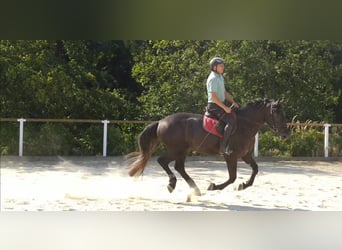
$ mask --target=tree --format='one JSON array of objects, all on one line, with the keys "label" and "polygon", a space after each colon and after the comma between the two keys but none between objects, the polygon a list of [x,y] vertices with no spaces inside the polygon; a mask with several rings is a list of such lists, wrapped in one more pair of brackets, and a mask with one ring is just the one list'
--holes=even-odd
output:
[{"label": "tree", "polygon": [[296,117],[301,120],[305,120],[309,119],[321,121],[331,121],[333,117],[333,111],[331,107],[337,104],[339,94],[333,88],[332,82],[335,72],[335,68],[332,64],[331,59],[332,55],[329,51],[329,43],[325,41],[241,41],[232,43],[230,57],[231,65],[228,70],[227,74],[231,81],[233,91],[245,101],[258,97],[284,98],[286,108],[289,118]]},{"label": "tree", "polygon": [[206,102],[205,80],[208,74],[208,61],[214,56],[220,56],[226,61],[226,70],[224,76],[229,90],[240,103],[245,104],[257,98],[284,98],[286,110],[290,119],[294,117],[301,120],[332,121],[334,108],[338,102],[340,94],[333,85],[341,66],[333,63],[332,44],[328,41],[174,41],[145,41],[141,42],[133,52],[133,56],[135,63],[133,69],[133,76],[146,90],[139,99],[147,117],[156,119],[171,113],[182,111],[202,113]]},{"label": "tree", "polygon": [[[0,41],[0,57],[1,117],[37,117],[60,118],[122,119],[130,116],[131,102],[136,96],[128,90],[133,89],[134,81],[129,75],[130,69],[128,53],[128,49],[122,41],[107,41],[103,42],[89,41],[47,41],[40,40],[36,41]],[[121,70],[116,68],[125,68],[126,73]],[[127,58],[122,62],[117,62],[123,58]]]},{"label": "tree", "polygon": [[[0,102],[1,106],[0,117],[49,118],[108,119],[129,119],[137,114],[134,102],[139,89],[135,89],[135,82],[130,75],[132,65],[129,48],[123,41],[66,41],[62,40],[52,41],[40,40],[36,41],[0,41]],[[94,145],[101,145],[102,140],[98,132],[102,130],[100,125],[78,125],[73,126],[37,123],[25,127],[25,142],[28,146],[27,152],[34,154],[86,154],[90,152],[95,155],[99,148],[93,148]],[[13,135],[13,129],[9,126],[1,124],[0,130],[1,134],[0,153],[14,154],[17,148],[13,142],[13,136],[6,136],[9,134]],[[123,145],[118,146],[112,141],[127,137],[126,130],[108,129],[111,137],[108,144],[110,152],[122,152]]]},{"label": "tree", "polygon": [[162,40],[158,41],[145,41],[140,43],[132,52],[135,64],[133,68],[132,75],[146,89],[138,100],[142,103],[143,111],[143,117],[147,119],[157,119],[169,114],[177,112],[192,112],[199,113],[203,112],[206,101],[205,84],[205,80],[206,76],[204,72],[209,72],[208,67],[208,59],[207,51],[210,41],[195,41]]}]

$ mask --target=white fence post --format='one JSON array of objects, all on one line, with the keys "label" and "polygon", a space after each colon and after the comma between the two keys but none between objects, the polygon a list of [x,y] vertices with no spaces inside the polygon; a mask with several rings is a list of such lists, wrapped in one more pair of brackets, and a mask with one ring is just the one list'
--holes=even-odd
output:
[{"label": "white fence post", "polygon": [[324,156],[326,159],[329,155],[329,127],[331,127],[331,124],[324,124],[325,130],[324,145]]},{"label": "white fence post", "polygon": [[258,132],[255,136],[254,152],[254,157],[258,157],[258,146],[259,138],[259,134]]},{"label": "white fence post", "polygon": [[22,118],[21,119],[17,119],[17,120],[19,123],[19,157],[22,157],[23,155],[23,131],[24,123],[26,120]]},{"label": "white fence post", "polygon": [[103,134],[103,157],[106,157],[107,153],[107,128],[108,123],[111,123],[107,120],[102,120],[103,125],[104,123]]}]

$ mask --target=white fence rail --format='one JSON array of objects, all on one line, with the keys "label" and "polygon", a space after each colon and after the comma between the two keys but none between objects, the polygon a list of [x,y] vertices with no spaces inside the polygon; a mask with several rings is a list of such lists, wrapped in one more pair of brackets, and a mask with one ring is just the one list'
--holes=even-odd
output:
[{"label": "white fence rail", "polygon": [[[18,119],[10,118],[0,118],[0,122],[19,122],[19,157],[23,156],[23,152],[24,124],[26,122],[47,122],[70,123],[103,123],[103,145],[102,156],[105,157],[107,156],[107,139],[108,123],[124,123],[147,124],[153,121],[141,121],[111,120],[98,120],[76,119],[38,119],[30,118],[26,119],[22,118]],[[301,126],[305,125],[309,126],[324,127],[324,156],[325,158],[329,157],[329,127],[334,126],[342,127],[342,124],[330,124],[312,123],[308,124],[302,123],[288,123],[288,126]],[[255,137],[254,154],[255,158],[259,156],[259,133],[257,133]]]},{"label": "white fence rail", "polygon": [[107,138],[108,124],[111,123],[115,123],[119,124],[126,123],[145,124],[153,122],[151,121],[137,121],[115,120],[102,120],[80,119],[40,119],[30,118],[26,119],[22,118],[18,119],[10,118],[0,118],[0,122],[19,122],[19,156],[21,157],[23,156],[24,134],[24,123],[27,122],[43,122],[64,123],[102,123],[103,125],[103,145],[102,156],[105,157],[107,156]]}]

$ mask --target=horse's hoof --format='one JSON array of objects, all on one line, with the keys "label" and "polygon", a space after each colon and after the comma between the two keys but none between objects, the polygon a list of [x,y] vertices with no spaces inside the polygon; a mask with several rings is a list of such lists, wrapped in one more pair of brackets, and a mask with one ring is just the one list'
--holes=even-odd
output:
[{"label": "horse's hoof", "polygon": [[201,193],[199,189],[198,188],[194,188],[196,189],[193,189],[193,195],[197,196],[201,196]]},{"label": "horse's hoof", "polygon": [[168,190],[171,194],[173,192],[175,188],[169,184],[167,187]]},{"label": "horse's hoof", "polygon": [[238,189],[238,191],[244,190],[244,183],[240,183],[242,184],[239,184]]},{"label": "horse's hoof", "polygon": [[191,202],[192,201],[192,197],[190,193],[187,197],[186,202]]},{"label": "horse's hoof", "polygon": [[199,189],[197,188],[193,188],[195,189],[191,189],[191,190],[187,197],[186,202],[192,202],[194,198],[196,200],[195,196],[196,197],[201,196],[201,193]]},{"label": "horse's hoof", "polygon": [[211,183],[208,188],[208,190],[215,190],[216,189],[216,185],[213,183]]}]

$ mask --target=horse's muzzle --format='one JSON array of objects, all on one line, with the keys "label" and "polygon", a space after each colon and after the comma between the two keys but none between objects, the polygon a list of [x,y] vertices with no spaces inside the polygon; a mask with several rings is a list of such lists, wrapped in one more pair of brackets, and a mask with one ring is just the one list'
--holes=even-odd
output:
[{"label": "horse's muzzle", "polygon": [[283,135],[279,135],[279,138],[283,140],[287,139],[288,137],[288,135],[284,134]]},{"label": "horse's muzzle", "polygon": [[284,140],[288,138],[290,134],[290,129],[289,131],[288,127],[280,127],[276,129],[275,130],[275,131],[279,137],[280,139]]},{"label": "horse's muzzle", "polygon": [[278,135],[280,139],[284,140],[288,138],[290,134],[290,133],[288,129],[283,129],[285,130],[278,131]]}]

